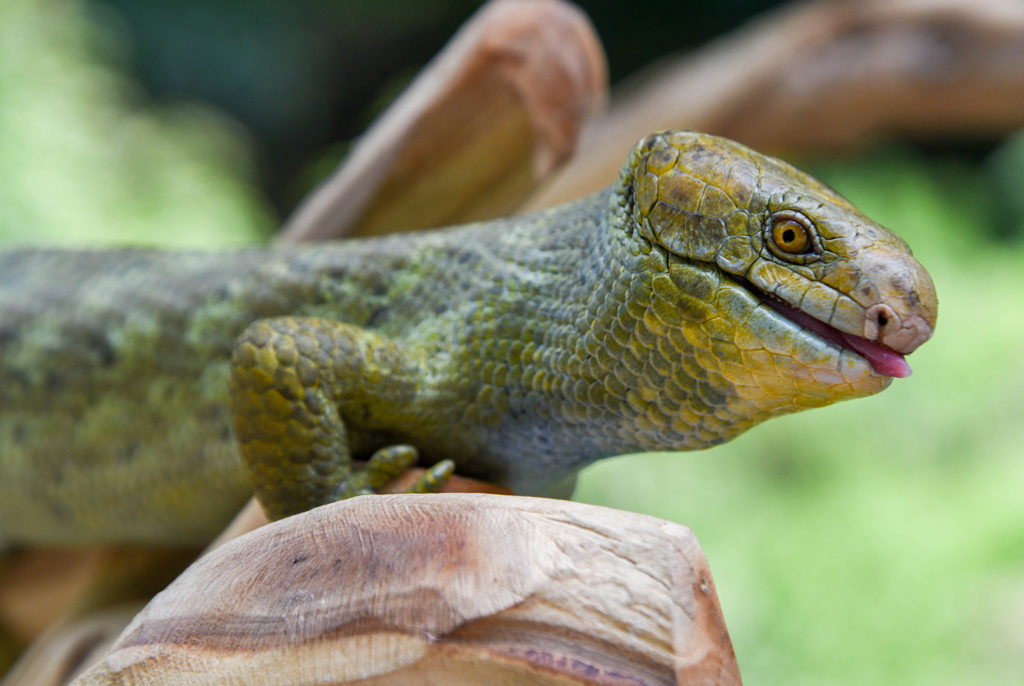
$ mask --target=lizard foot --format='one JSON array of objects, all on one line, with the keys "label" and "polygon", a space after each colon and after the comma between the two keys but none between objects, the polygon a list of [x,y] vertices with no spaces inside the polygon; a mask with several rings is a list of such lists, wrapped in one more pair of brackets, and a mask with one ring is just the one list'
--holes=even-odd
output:
[{"label": "lizard foot", "polygon": [[[416,464],[419,452],[411,445],[393,445],[376,450],[362,468],[356,470],[346,481],[337,499],[375,493],[386,484]],[[442,460],[427,469],[405,492],[412,493],[426,493],[440,491],[454,471],[454,463],[450,460]]]}]

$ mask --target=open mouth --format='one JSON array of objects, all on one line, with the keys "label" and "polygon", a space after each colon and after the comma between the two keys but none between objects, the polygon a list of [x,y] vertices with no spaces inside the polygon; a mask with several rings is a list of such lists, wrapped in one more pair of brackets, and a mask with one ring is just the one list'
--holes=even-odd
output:
[{"label": "open mouth", "polygon": [[910,376],[912,370],[902,354],[873,341],[841,331],[793,307],[775,296],[753,289],[764,303],[783,316],[820,337],[840,347],[851,351],[867,360],[876,374],[884,376],[902,378]]}]

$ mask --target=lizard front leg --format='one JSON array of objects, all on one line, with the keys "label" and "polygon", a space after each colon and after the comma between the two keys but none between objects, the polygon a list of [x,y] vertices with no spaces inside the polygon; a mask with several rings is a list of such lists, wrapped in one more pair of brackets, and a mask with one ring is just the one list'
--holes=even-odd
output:
[{"label": "lizard front leg", "polygon": [[[379,448],[363,466],[356,468],[352,453],[367,446],[354,444],[355,428],[364,436],[399,429],[400,412],[414,401],[422,371],[422,361],[394,341],[352,325],[324,319],[283,317],[255,322],[239,338],[232,357],[231,394],[234,432],[258,497],[269,518],[276,519],[341,499],[373,491],[415,463],[416,451],[407,445]],[[429,470],[410,490],[436,490],[452,471],[451,461],[442,461]]]}]

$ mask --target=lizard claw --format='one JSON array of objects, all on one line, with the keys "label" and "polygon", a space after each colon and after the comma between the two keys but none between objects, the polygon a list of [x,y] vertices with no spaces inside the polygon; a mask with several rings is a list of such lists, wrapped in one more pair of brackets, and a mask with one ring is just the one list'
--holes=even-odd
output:
[{"label": "lizard claw", "polygon": [[363,467],[355,471],[345,482],[343,490],[339,495],[339,499],[361,495],[372,494],[415,464],[418,458],[418,452],[413,446],[401,444],[388,446],[380,449],[373,453]]},{"label": "lizard claw", "polygon": [[[418,458],[418,451],[410,445],[399,444],[385,447],[374,452],[367,462],[347,479],[338,499],[362,495],[372,494],[415,465]],[[442,460],[430,467],[413,483],[404,491],[408,493],[427,493],[440,491],[454,472],[455,466],[451,460]]]},{"label": "lizard claw", "polygon": [[440,461],[429,468],[408,488],[406,492],[411,493],[432,493],[440,491],[445,485],[454,472],[455,466],[452,460],[446,459]]}]

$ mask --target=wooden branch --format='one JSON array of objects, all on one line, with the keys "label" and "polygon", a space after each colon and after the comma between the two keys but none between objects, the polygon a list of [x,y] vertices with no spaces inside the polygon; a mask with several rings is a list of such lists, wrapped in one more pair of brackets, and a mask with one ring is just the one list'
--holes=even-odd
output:
[{"label": "wooden branch", "polygon": [[707,564],[693,534],[683,526],[645,516],[566,501],[477,494],[366,496],[326,506],[258,529],[202,557],[138,615],[107,654],[74,683],[79,686],[130,683],[365,684],[740,684],[738,671]]},{"label": "wooden branch", "polygon": [[29,550],[22,553],[8,553],[14,557],[0,579],[0,623],[25,643],[32,641],[63,616],[67,609],[79,599],[85,591],[106,568],[109,550],[95,548],[86,550],[53,549]]},{"label": "wooden branch", "polygon": [[288,241],[322,240],[348,235],[369,235],[452,224],[507,214],[572,153],[583,119],[605,103],[606,71],[601,45],[585,15],[572,5],[558,0],[491,0],[464,27],[361,139],[341,167],[302,204],[285,227],[282,238]]},{"label": "wooden branch", "polygon": [[86,617],[67,623],[58,623],[49,628],[20,658],[15,667],[3,677],[3,686],[60,686],[104,655],[119,634],[141,608],[142,602],[131,605],[124,605],[91,613]]},{"label": "wooden branch", "polygon": [[528,208],[546,207],[590,192],[611,183],[632,144],[651,131],[670,128],[691,129],[726,135],[762,151],[789,152],[852,148],[884,135],[909,135],[914,137],[999,136],[1024,125],[1024,3],[1015,0],[826,0],[785,7],[689,56],[664,63],[615,92],[610,112],[586,126],[576,159],[528,203]]},{"label": "wooden branch", "polygon": [[178,572],[187,566],[198,551],[133,547],[100,546],[81,549],[53,548],[37,548],[9,553],[12,557],[9,568],[0,576],[0,623],[15,636],[26,643],[34,640],[48,628],[60,622],[67,623],[74,615],[113,603],[149,597],[170,582]]}]

